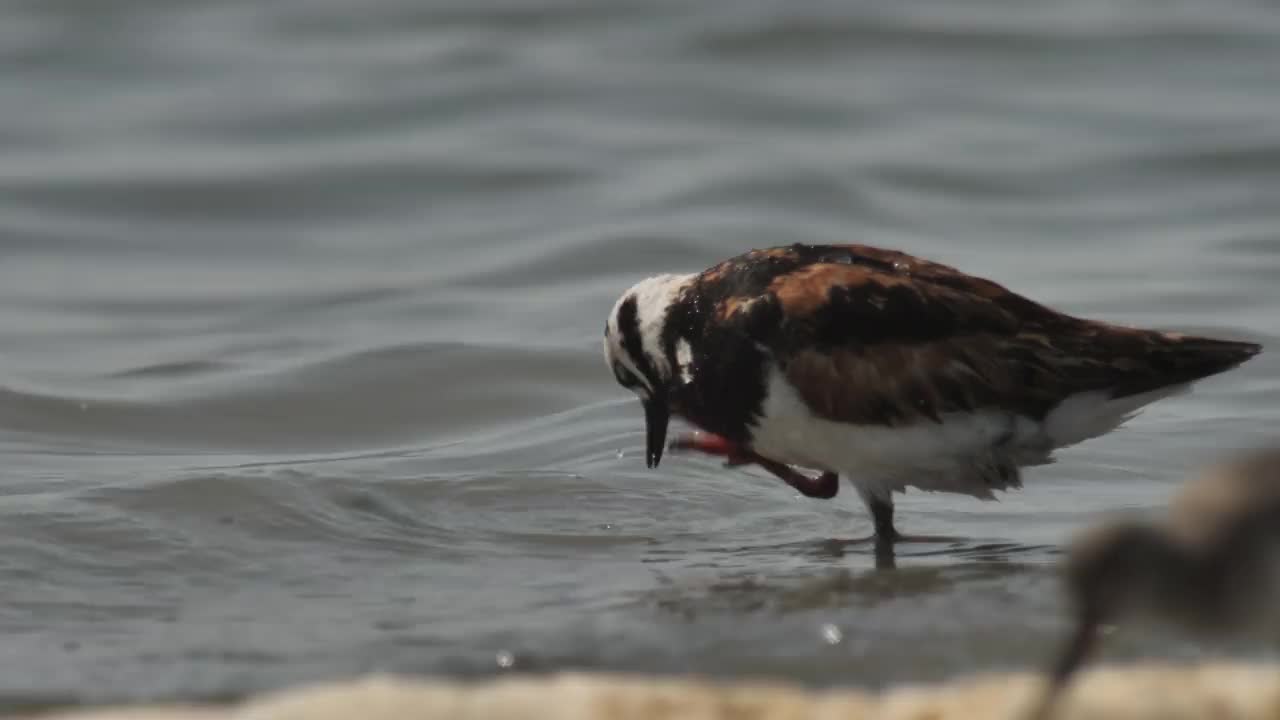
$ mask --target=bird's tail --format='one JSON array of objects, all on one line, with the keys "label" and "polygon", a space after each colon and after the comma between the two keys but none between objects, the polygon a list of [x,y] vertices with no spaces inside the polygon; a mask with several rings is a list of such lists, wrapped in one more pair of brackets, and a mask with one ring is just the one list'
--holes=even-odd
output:
[{"label": "bird's tail", "polygon": [[1170,332],[1146,331],[1134,359],[1137,372],[1125,373],[1128,377],[1112,388],[1112,396],[1116,398],[1145,393],[1162,388],[1184,385],[1236,368],[1259,353],[1263,348],[1257,343],[1193,336]]},{"label": "bird's tail", "polygon": [[1255,343],[1212,339],[1173,333],[1094,325],[1077,347],[1079,361],[1069,366],[1081,391],[1063,399],[1045,418],[1045,431],[1055,447],[1064,447],[1110,432],[1135,416],[1146,406],[1161,399],[1186,392],[1195,381],[1224,372],[1238,366],[1261,351],[1261,346]]}]

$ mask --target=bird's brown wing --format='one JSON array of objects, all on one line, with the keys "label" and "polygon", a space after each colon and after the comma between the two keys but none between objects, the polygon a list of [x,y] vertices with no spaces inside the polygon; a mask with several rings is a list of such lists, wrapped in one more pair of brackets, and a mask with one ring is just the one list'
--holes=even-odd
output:
[{"label": "bird's brown wing", "polygon": [[790,383],[817,414],[832,420],[856,423],[908,424],[926,418],[939,421],[941,414],[995,406],[1039,416],[1061,395],[1062,379],[1054,366],[1055,351],[1043,325],[1000,303],[1001,294],[982,281],[965,284],[954,274],[938,272],[953,283],[944,285],[926,276],[856,265],[817,263],[777,277],[769,289],[786,319],[773,346],[775,356]]},{"label": "bird's brown wing", "polygon": [[723,324],[737,326],[766,348],[804,401],[822,418],[853,423],[907,424],[953,412],[996,407],[1039,419],[1065,397],[1080,391],[1106,389],[1124,395],[1202,376],[1210,364],[1226,362],[1211,352],[1178,347],[1178,336],[1091,322],[1053,311],[991,281],[900,252],[855,245],[829,246],[802,245],[755,251],[726,261],[702,273],[698,292],[714,301],[708,309]]}]

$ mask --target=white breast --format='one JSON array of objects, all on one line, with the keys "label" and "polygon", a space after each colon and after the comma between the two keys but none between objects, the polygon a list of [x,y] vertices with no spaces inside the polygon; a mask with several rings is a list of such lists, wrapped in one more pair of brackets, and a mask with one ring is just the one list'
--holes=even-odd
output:
[{"label": "white breast", "polygon": [[794,389],[776,369],[770,369],[762,418],[752,428],[753,448],[762,455],[787,463],[842,473],[864,492],[883,498],[906,487],[992,497],[991,490],[1004,488],[991,482],[991,463],[1016,459],[1020,465],[1043,462],[1049,448],[1040,423],[1007,412],[989,411],[944,415],[941,422],[926,421],[902,427],[834,422],[815,416]]}]

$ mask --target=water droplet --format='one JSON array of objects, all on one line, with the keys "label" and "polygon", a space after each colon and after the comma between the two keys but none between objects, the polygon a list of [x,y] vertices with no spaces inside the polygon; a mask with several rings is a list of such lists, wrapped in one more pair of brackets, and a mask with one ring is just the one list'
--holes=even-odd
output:
[{"label": "water droplet", "polygon": [[505,669],[513,666],[515,661],[514,655],[511,652],[503,650],[498,652],[496,656],[496,662],[498,666]]},{"label": "water droplet", "polygon": [[89,406],[87,402],[80,402],[78,405],[79,410],[83,411],[87,411],[87,410]]},{"label": "water droplet", "polygon": [[619,448],[616,452],[616,458],[620,460],[624,458],[625,455],[624,450],[620,449]]},{"label": "water droplet", "polygon": [[839,627],[833,624],[828,623],[823,625],[821,630],[824,641],[831,645],[835,645],[841,642],[843,638],[843,634]]}]

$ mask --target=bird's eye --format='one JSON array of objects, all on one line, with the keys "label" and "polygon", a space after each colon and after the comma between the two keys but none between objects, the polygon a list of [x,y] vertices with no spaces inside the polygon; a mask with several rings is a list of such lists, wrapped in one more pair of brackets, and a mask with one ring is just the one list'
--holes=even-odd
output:
[{"label": "bird's eye", "polygon": [[615,376],[621,386],[631,389],[641,384],[637,377],[627,369],[619,366],[614,366]]},{"label": "bird's eye", "polygon": [[630,390],[643,398],[650,396],[652,392],[647,383],[634,373],[624,367],[617,367],[615,370],[615,376],[620,385]]}]

